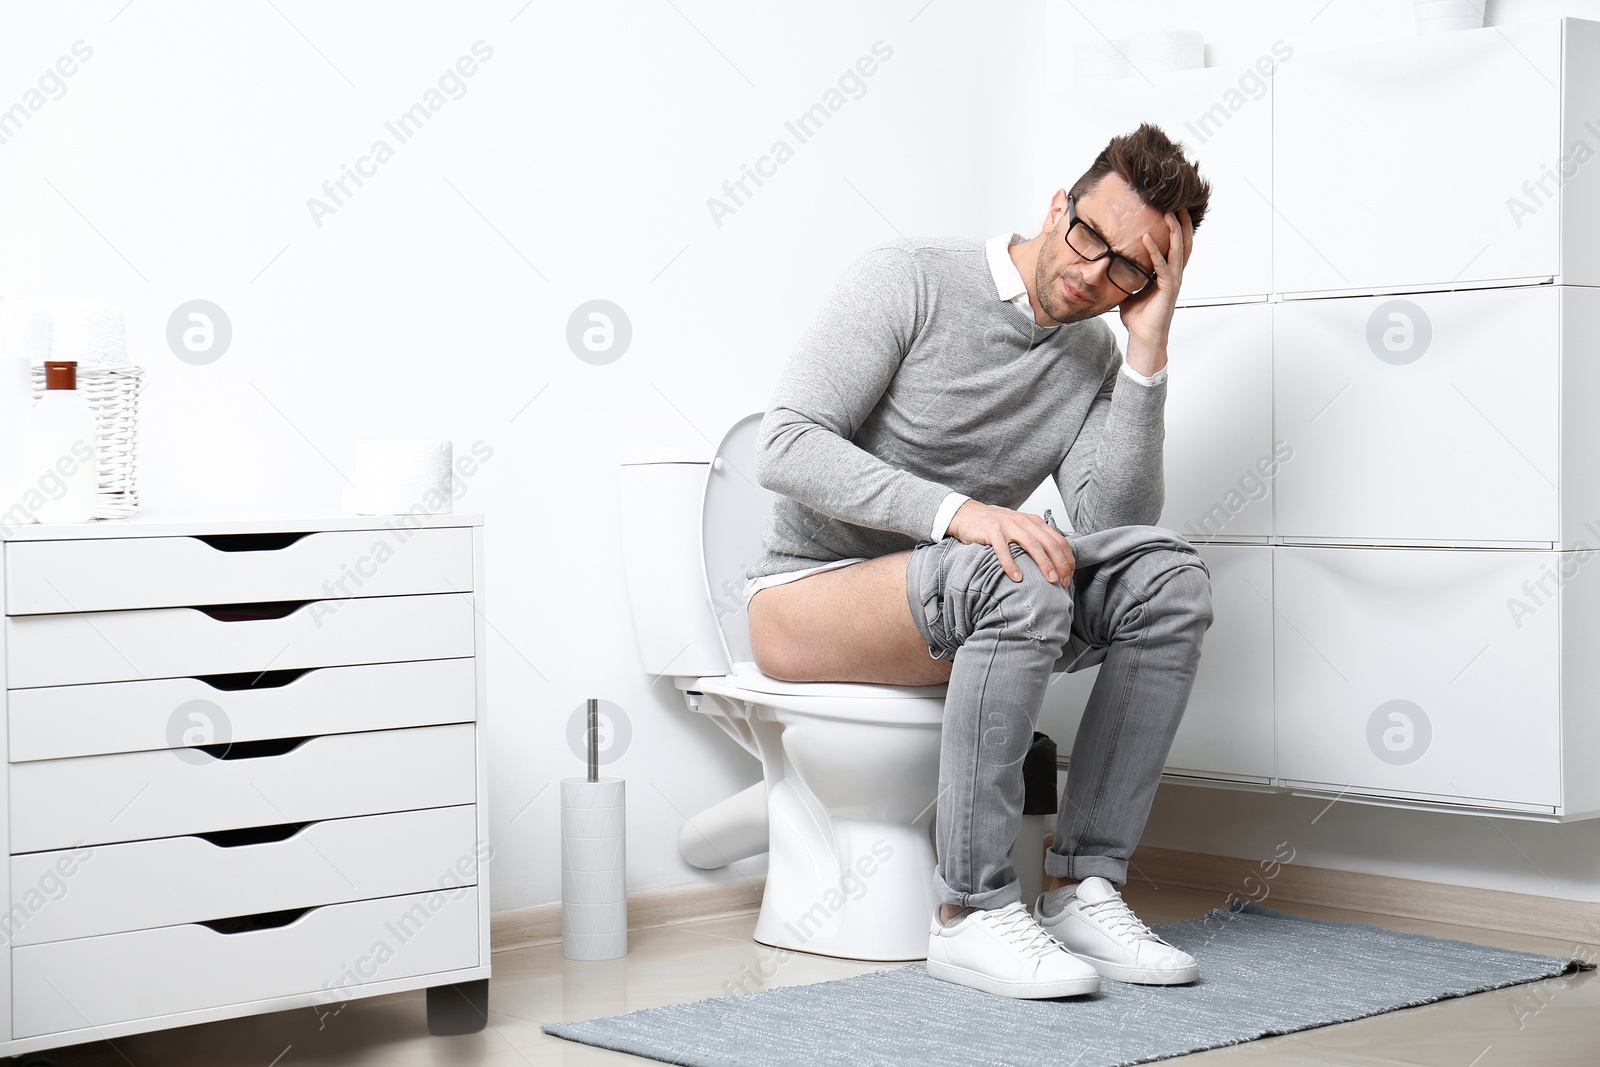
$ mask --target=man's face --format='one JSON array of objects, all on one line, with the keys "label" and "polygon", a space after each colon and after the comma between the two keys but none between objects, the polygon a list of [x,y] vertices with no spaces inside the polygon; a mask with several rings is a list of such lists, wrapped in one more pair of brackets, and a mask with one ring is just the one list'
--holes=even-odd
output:
[{"label": "man's face", "polygon": [[[1045,315],[1057,323],[1068,323],[1099,316],[1129,297],[1107,278],[1110,256],[1091,262],[1076,253],[1064,240],[1068,224],[1066,194],[1058,190],[1045,224],[1046,239],[1040,251],[1035,281],[1035,296]],[[1154,275],[1153,259],[1140,237],[1148,232],[1163,255],[1168,255],[1171,234],[1161,212],[1145,203],[1123,179],[1114,173],[1106,175],[1087,196],[1073,202],[1078,219],[1108,241],[1112,249],[1131,260],[1149,274]]]}]

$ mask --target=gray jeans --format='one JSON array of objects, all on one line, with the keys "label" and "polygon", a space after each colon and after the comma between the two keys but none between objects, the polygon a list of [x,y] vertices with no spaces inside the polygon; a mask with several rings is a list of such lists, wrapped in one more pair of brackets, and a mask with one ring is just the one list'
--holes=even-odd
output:
[{"label": "gray jeans", "polygon": [[993,909],[1021,898],[1009,854],[1020,826],[1024,790],[1021,770],[1052,674],[1101,664],[1072,749],[1068,780],[1045,867],[1048,874],[1077,879],[1097,875],[1124,884],[1129,857],[1142,834],[1165,761],[1192,689],[1203,634],[1212,622],[1209,571],[1189,541],[1155,525],[1131,525],[1066,537],[1077,561],[1069,589],[1048,582],[1021,545],[1009,546],[1024,578],[1018,583],[1006,576],[992,546],[947,538],[917,544],[907,566],[907,596],[911,613],[932,657],[953,662],[943,720],[936,822],[938,858],[934,887],[943,903]]}]

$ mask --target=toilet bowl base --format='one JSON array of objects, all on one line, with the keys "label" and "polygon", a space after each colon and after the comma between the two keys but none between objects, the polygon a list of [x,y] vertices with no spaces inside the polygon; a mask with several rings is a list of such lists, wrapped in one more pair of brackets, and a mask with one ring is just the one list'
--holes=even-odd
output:
[{"label": "toilet bowl base", "polygon": [[802,847],[796,835],[786,835],[779,821],[772,822],[767,882],[753,939],[771,947],[845,959],[880,962],[913,961],[926,958],[929,922],[937,901],[933,888],[935,855],[926,818],[910,825],[834,818],[831,827],[835,847],[824,856]]}]

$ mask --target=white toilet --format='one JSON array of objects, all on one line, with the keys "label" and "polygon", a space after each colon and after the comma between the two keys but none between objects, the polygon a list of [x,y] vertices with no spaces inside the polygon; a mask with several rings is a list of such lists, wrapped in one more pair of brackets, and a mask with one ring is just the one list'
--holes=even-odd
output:
[{"label": "white toilet", "polygon": [[770,867],[754,939],[766,945],[852,959],[885,961],[925,959],[929,924],[937,900],[932,889],[935,856],[930,833],[937,793],[940,734],[946,687],[784,682],[764,676],[754,663],[742,593],[745,569],[762,559],[762,533],[773,494],[754,479],[759,412],[736,423],[712,456],[662,452],[621,464],[620,484],[626,514],[624,561],[635,632],[647,673],[672,677],[691,709],[709,716],[762,763],[764,781],[691,819],[680,834],[679,849],[689,863],[711,869],[768,850]]}]

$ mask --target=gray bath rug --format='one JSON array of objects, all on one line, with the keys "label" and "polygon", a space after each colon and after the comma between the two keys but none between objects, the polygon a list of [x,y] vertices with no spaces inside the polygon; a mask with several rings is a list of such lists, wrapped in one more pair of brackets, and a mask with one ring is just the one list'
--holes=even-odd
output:
[{"label": "gray bath rug", "polygon": [[1307,919],[1235,899],[1230,909],[1154,927],[1157,933],[1199,959],[1202,977],[1192,985],[1159,987],[1104,981],[1100,994],[1050,1000],[1013,1000],[928,978],[923,963],[839,980],[642,1010],[612,1017],[545,1025],[544,1032],[578,1042],[691,1067],[847,1067],[865,1064],[906,1064],[921,1067],[973,1067],[979,1065],[1121,1067],[1375,1015],[1419,1004],[1561,975],[1592,964],[1387,930],[1373,925]]}]

